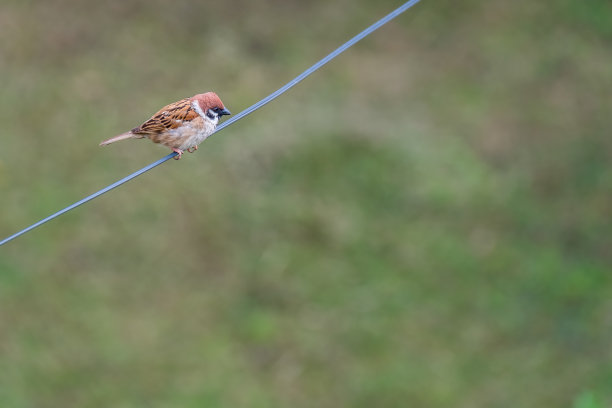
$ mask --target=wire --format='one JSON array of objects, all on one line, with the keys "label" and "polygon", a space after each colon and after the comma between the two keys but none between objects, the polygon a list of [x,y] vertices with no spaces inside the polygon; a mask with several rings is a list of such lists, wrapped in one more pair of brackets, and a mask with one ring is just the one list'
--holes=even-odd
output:
[{"label": "wire", "polygon": [[290,89],[343,52],[364,38],[408,9],[421,0],[412,0],[407,2],[392,12],[365,29],[322,59],[313,65],[288,83],[268,96],[227,120],[217,127],[217,132],[255,111],[273,100]]},{"label": "wire", "polygon": [[[252,113],[270,102],[290,89],[343,52],[376,30],[413,6],[421,0],[410,0],[373,24],[365,29],[289,82],[271,94],[222,123],[218,126],[215,133],[219,132],[228,126]],[[77,207],[123,184],[161,164],[177,155],[177,152],[173,152],[151,164],[102,189],[31,225],[0,241],[0,246]]]}]

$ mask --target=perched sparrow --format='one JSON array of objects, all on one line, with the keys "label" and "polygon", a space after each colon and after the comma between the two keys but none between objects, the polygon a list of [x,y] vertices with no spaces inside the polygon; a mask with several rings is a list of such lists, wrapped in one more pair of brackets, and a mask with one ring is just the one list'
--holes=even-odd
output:
[{"label": "perched sparrow", "polygon": [[101,147],[122,140],[133,138],[143,138],[147,137],[155,143],[162,144],[178,154],[175,159],[180,159],[185,149],[190,153],[197,150],[199,144],[214,132],[221,116],[232,114],[224,106],[222,102],[214,92],[208,92],[175,102],[164,107],[143,124],[127,132],[111,138],[100,143]]}]

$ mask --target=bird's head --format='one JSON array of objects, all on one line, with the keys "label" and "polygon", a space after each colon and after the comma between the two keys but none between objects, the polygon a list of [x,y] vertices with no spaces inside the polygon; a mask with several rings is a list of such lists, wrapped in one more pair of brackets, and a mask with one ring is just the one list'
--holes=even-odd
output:
[{"label": "bird's head", "polygon": [[213,92],[209,92],[201,94],[195,95],[193,98],[205,116],[216,125],[221,116],[226,115],[230,115],[231,113],[224,105],[218,96]]}]

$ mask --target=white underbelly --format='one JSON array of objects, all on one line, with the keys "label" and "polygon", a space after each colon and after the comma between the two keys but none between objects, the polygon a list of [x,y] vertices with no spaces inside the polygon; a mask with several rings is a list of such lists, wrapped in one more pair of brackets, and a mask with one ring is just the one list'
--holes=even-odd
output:
[{"label": "white underbelly", "polygon": [[177,137],[182,140],[179,149],[183,151],[196,146],[203,142],[204,140],[214,132],[216,126],[211,123],[207,121],[204,121],[204,127],[184,127],[180,129],[176,129],[177,133]]}]

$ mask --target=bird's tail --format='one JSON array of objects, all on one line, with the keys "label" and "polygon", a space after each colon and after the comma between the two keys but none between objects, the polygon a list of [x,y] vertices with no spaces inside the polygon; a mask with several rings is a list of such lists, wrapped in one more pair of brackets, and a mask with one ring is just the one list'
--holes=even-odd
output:
[{"label": "bird's tail", "polygon": [[130,132],[123,133],[103,141],[100,144],[100,146],[103,146],[119,141],[132,138],[142,138],[142,136],[138,135],[135,134],[130,131]]}]

